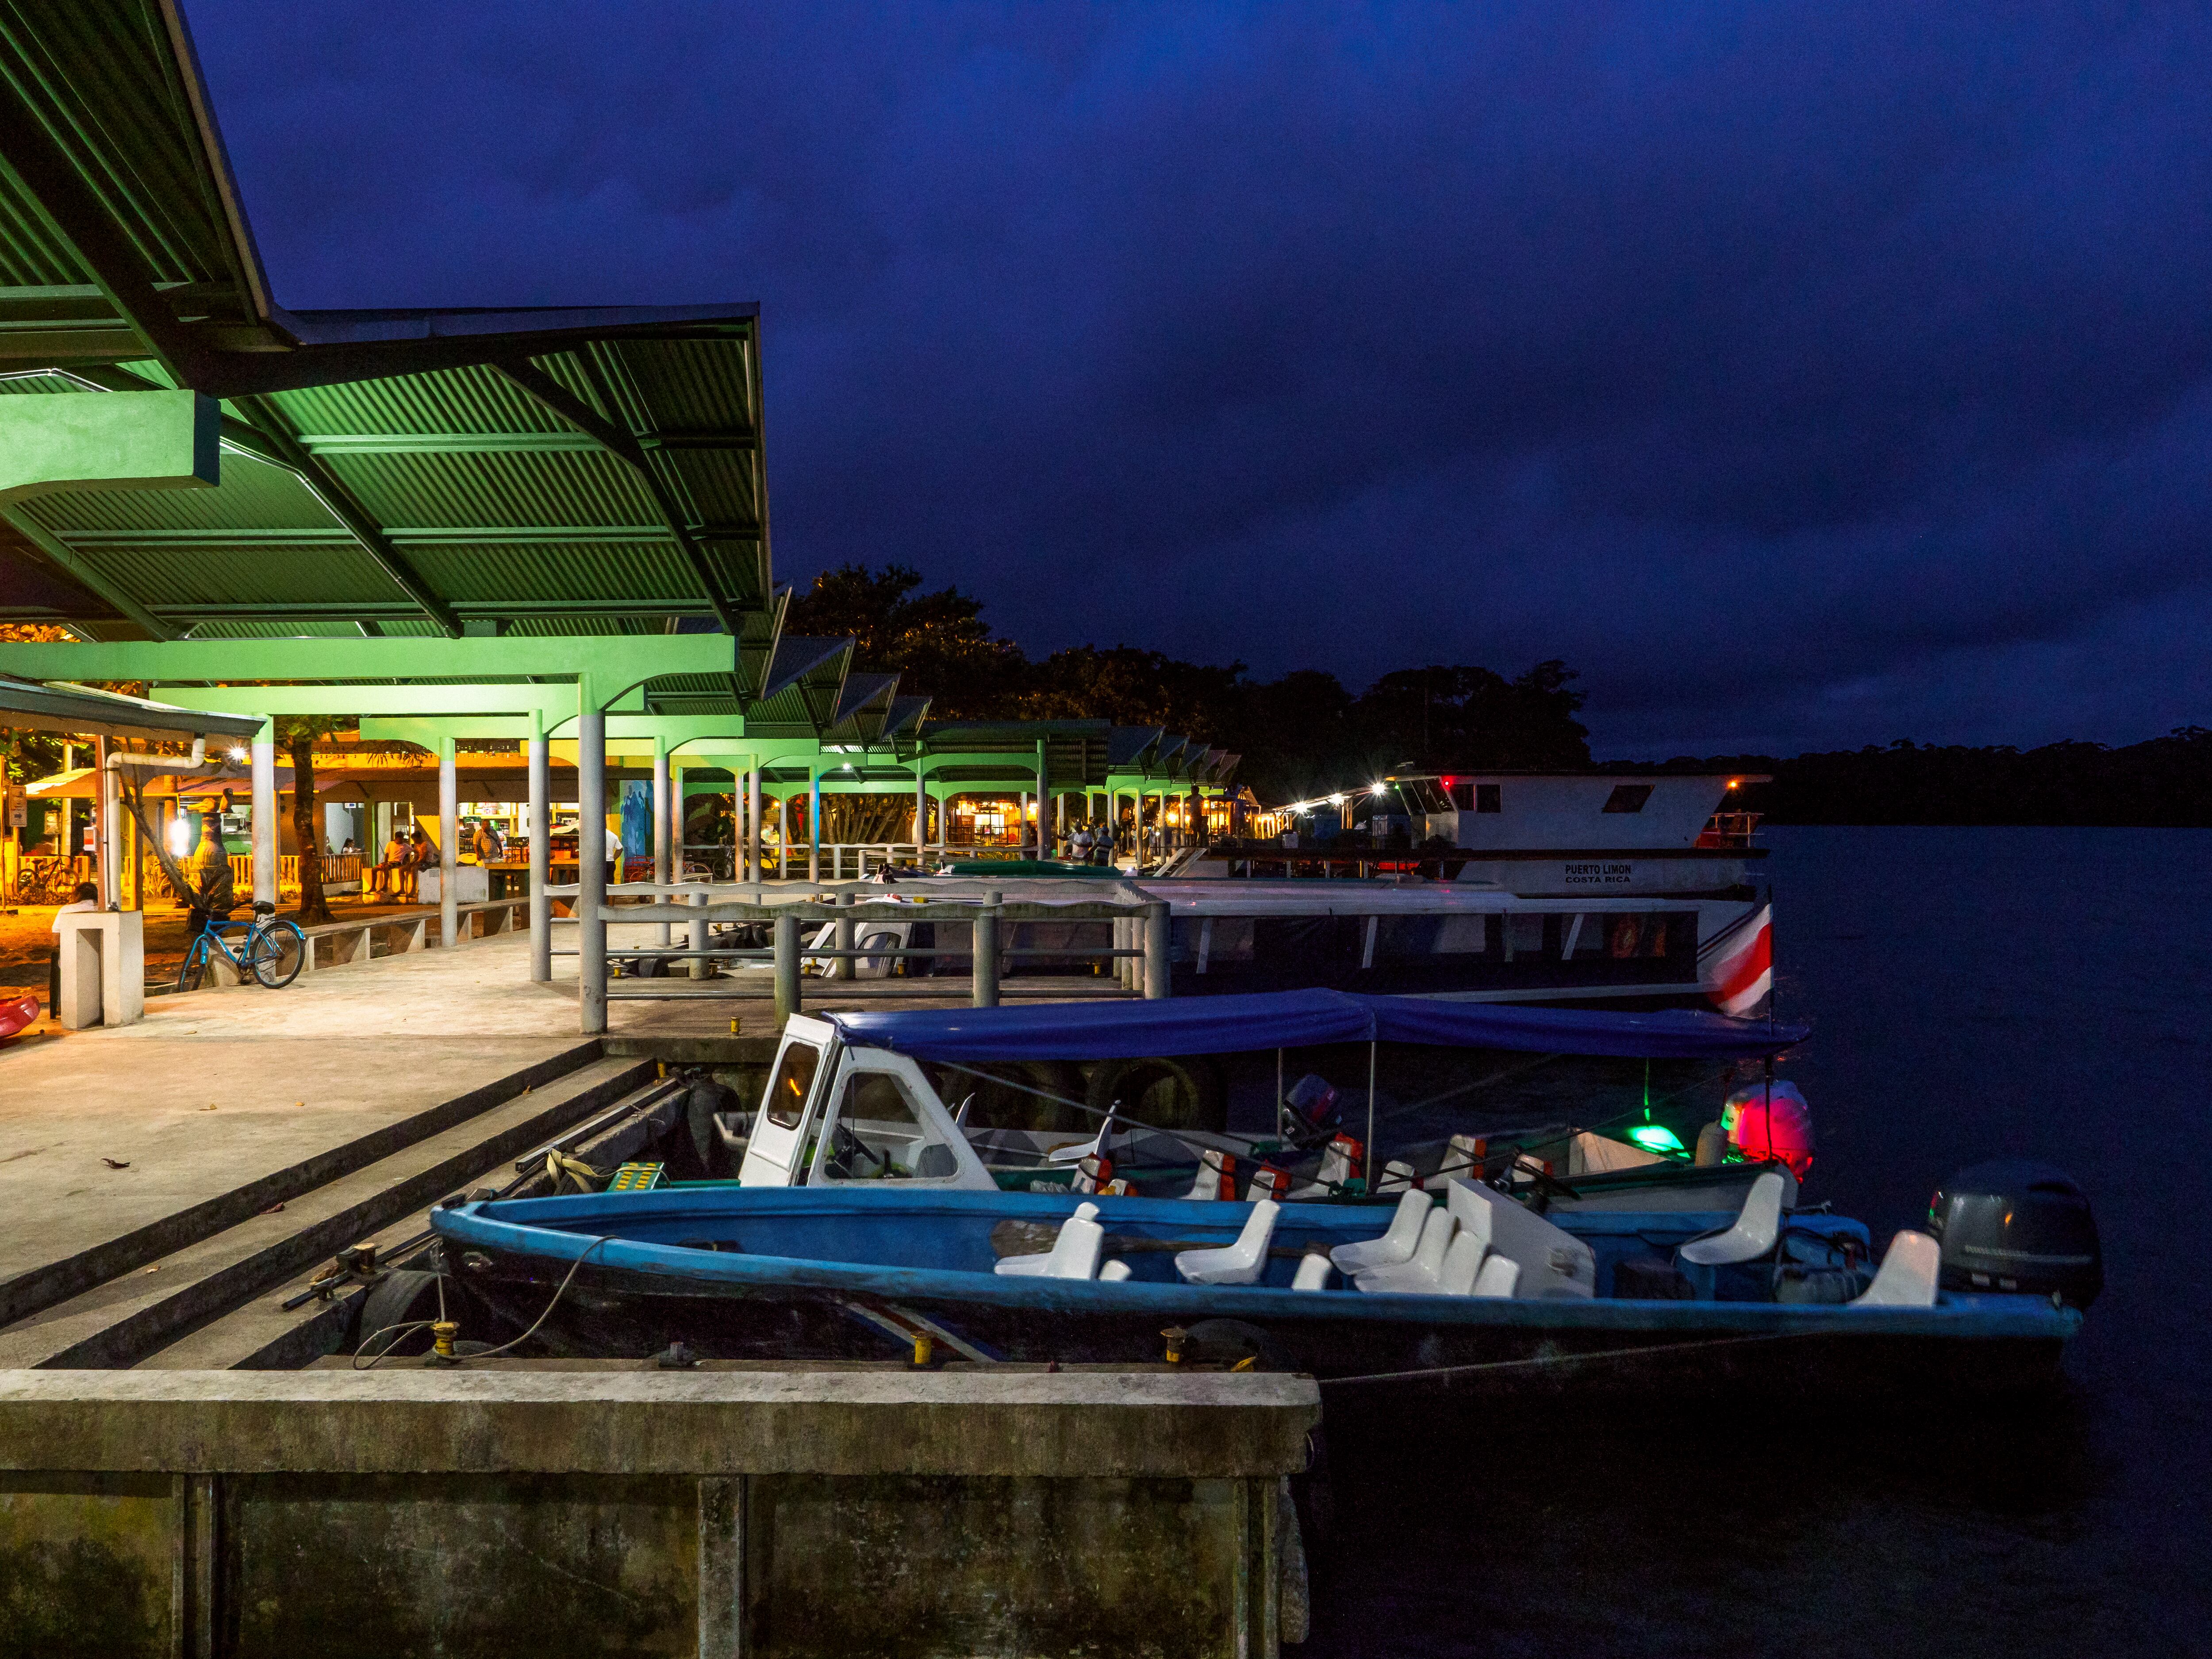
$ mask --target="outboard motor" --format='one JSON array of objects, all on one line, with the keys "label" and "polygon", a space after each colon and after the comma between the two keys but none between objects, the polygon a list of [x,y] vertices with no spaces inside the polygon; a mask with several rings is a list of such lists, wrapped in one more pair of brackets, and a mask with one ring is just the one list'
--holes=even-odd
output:
[{"label": "outboard motor", "polygon": [[1941,1283],[1945,1289],[2054,1295],[2069,1305],[2085,1310],[2100,1292],[2104,1283],[2100,1239],[2088,1200],[2075,1181],[2053,1167],[2027,1160],[2002,1159],[1972,1166],[1944,1182],[1930,1200],[1927,1231],[1941,1242]]},{"label": "outboard motor", "polygon": [[1300,1079],[1287,1092],[1284,1098],[1296,1125],[1292,1139],[1302,1146],[1317,1145],[1331,1137],[1341,1123],[1339,1091],[1317,1074],[1310,1073]]}]

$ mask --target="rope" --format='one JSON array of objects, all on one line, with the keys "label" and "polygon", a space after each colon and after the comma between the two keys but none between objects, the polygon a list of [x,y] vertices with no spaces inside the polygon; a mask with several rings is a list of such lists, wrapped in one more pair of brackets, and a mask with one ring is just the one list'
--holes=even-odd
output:
[{"label": "rope", "polygon": [[[382,1328],[364,1340],[353,1358],[352,1370],[371,1370],[390,1355],[407,1332],[419,1328],[429,1328],[443,1320],[445,1314],[443,1273],[437,1277],[441,1321],[418,1321]],[[509,1342],[476,1354],[460,1356],[459,1359],[487,1358],[503,1352],[528,1340],[544,1322],[562,1298],[580,1267],[592,1255],[611,1241],[611,1236],[599,1236],[577,1257],[546,1307],[532,1326]],[[362,1355],[377,1338],[395,1332],[392,1340],[370,1358],[367,1364],[362,1364]]]},{"label": "rope", "polygon": [[1781,1340],[1826,1334],[1814,1331],[1791,1331],[1603,1350],[1583,1353],[1537,1356],[1522,1359],[1474,1363],[1463,1365],[1317,1379],[1320,1387],[1329,1387],[1371,1382],[1444,1378],[1465,1374],[1554,1366],[1626,1357],[1634,1357]]}]

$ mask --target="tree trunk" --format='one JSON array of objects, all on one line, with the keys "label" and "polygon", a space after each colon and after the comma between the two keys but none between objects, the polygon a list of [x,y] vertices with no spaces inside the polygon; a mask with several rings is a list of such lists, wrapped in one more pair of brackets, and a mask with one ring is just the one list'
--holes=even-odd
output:
[{"label": "tree trunk", "polygon": [[322,889],[320,866],[322,838],[317,819],[312,737],[295,737],[288,747],[295,775],[293,812],[301,893],[297,918],[302,926],[313,926],[333,921]]}]

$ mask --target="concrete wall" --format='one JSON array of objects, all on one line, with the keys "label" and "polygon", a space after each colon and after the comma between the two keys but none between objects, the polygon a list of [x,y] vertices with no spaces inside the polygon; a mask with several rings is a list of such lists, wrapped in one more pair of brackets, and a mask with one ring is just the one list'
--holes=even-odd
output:
[{"label": "concrete wall", "polygon": [[1277,1647],[1284,1562],[1300,1560],[1280,1490],[1320,1413],[1310,1380],[1252,1374],[1135,1372],[551,1370],[527,1368],[280,1373],[0,1373],[0,1654],[368,1655],[893,1655],[1136,1652],[1171,1659],[1262,1659]]}]

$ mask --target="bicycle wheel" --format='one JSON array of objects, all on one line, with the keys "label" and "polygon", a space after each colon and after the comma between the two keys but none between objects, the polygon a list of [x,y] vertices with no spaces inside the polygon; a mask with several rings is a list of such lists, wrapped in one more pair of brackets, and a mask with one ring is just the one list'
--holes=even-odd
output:
[{"label": "bicycle wheel", "polygon": [[180,967],[175,988],[179,993],[195,991],[199,988],[205,976],[210,946],[204,938],[195,939]]},{"label": "bicycle wheel", "polygon": [[268,988],[283,988],[296,978],[303,965],[307,945],[303,933],[295,922],[275,919],[256,929],[249,945],[249,962],[255,977]]}]

